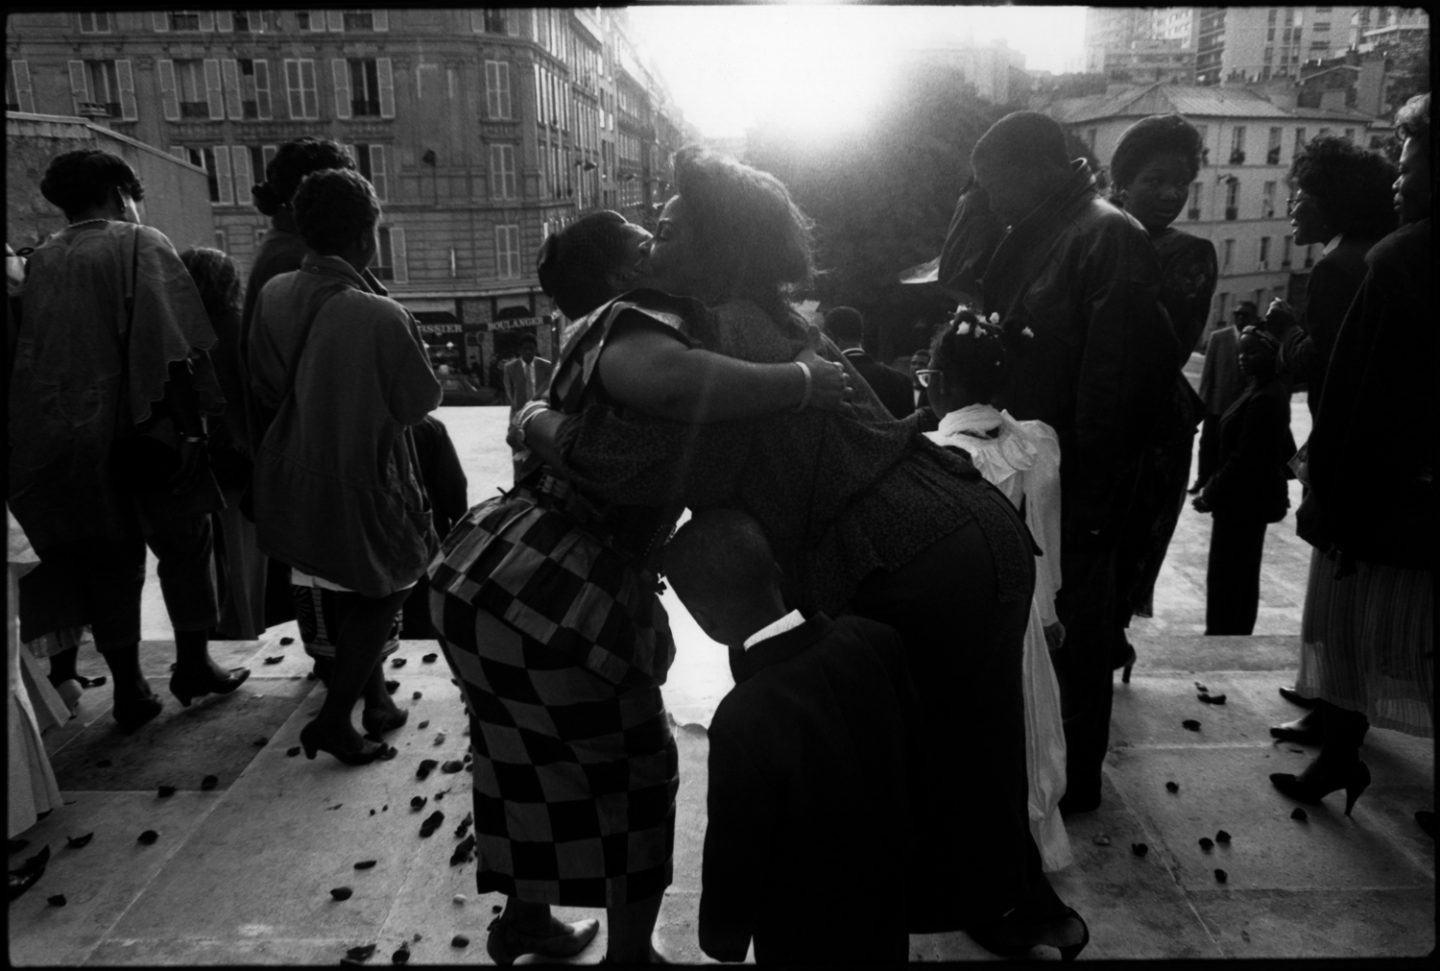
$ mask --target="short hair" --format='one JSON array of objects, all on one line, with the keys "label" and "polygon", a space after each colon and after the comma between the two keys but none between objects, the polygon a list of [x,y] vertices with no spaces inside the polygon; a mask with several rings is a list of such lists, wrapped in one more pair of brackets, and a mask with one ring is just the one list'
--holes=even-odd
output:
[{"label": "short hair", "polygon": [[953,317],[937,327],[931,344],[929,366],[944,373],[947,387],[963,387],[976,404],[990,404],[1004,384],[1009,372],[1009,355],[1007,347],[1017,341],[1011,329],[981,323],[979,317],[967,308],[961,308]]},{"label": "short hair", "polygon": [[218,249],[203,247],[191,247],[182,252],[180,258],[196,285],[208,314],[213,320],[229,311],[237,311],[241,308],[242,292],[239,272],[234,262],[228,255]]},{"label": "short hair", "polygon": [[329,169],[356,169],[356,163],[340,144],[330,139],[306,136],[282,144],[265,168],[265,182],[252,187],[251,191],[257,208],[263,215],[272,216],[290,204],[299,186],[306,176],[314,172]]},{"label": "short hair", "polygon": [[1411,97],[1396,113],[1397,136],[1401,139],[1411,139],[1417,142],[1422,156],[1428,165],[1431,145],[1430,126],[1430,92]]},{"label": "short hair", "polygon": [[705,272],[708,293],[692,294],[708,302],[735,296],[746,296],[761,304],[778,322],[787,316],[786,294],[790,286],[804,283],[811,276],[811,222],[792,199],[788,190],[775,176],[698,145],[688,145],[674,155],[675,185],[696,250],[695,261]]},{"label": "short hair", "polygon": [[118,189],[139,202],[143,197],[143,187],[130,165],[118,155],[96,149],[80,149],[59,155],[52,159],[40,184],[40,190],[45,199],[58,207],[70,218],[106,204],[112,191]]},{"label": "short hair", "polygon": [[1201,168],[1203,141],[1198,130],[1179,114],[1149,116],[1138,121],[1125,130],[1111,158],[1110,173],[1114,187],[1120,189],[1128,187],[1148,163],[1158,156],[1165,154],[1177,154],[1185,160],[1189,171],[1188,180],[1193,181]]},{"label": "short hair", "polygon": [[764,531],[756,520],[742,511],[731,509],[712,509],[695,513],[665,545],[663,557],[665,577],[684,602],[698,601],[720,605],[765,592],[778,583],[779,570]]},{"label": "short hair", "polygon": [[1392,204],[1392,187],[1397,175],[1396,167],[1380,154],[1360,148],[1347,139],[1332,135],[1317,135],[1294,157],[1289,176],[1290,181],[1312,198],[1330,227],[1336,232],[1374,238],[1386,235],[1396,228],[1396,216]]},{"label": "short hair", "polygon": [[982,159],[1007,167],[1034,168],[1037,162],[1054,166],[1067,167],[1070,161],[1065,148],[1065,134],[1058,122],[1043,113],[1031,111],[1017,111],[1006,115],[992,125],[977,141],[971,153],[972,168]]},{"label": "short hair", "polygon": [[308,245],[320,255],[334,255],[374,228],[380,219],[381,208],[372,185],[356,171],[344,169],[327,169],[311,173],[304,178],[294,196],[292,204],[298,229]]},{"label": "short hair", "polygon": [[522,348],[527,345],[535,345],[538,349],[538,339],[533,334],[525,333],[520,339],[519,344]]},{"label": "short hair", "polygon": [[848,341],[859,341],[863,338],[864,326],[864,319],[860,312],[848,306],[841,306],[832,309],[826,313],[824,320],[824,329],[835,338]]},{"label": "short hair", "polygon": [[1280,340],[1258,325],[1250,325],[1241,330],[1236,347],[1241,352],[1262,353],[1269,367],[1262,367],[1260,374],[1267,377],[1273,375],[1277,367],[1280,348]]},{"label": "short hair", "polygon": [[548,236],[543,242],[537,257],[537,274],[542,289],[568,319],[579,319],[617,295],[608,278],[609,273],[619,268],[628,254],[630,236],[624,231],[629,222],[621,214],[612,210],[595,210],[582,215],[573,222]]}]

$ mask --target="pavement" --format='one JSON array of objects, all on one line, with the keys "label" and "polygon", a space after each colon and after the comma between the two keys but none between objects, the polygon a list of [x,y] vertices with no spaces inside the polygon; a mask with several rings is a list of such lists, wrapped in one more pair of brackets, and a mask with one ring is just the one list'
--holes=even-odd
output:
[{"label": "pavement", "polygon": [[[387,672],[411,720],[393,739],[399,758],[353,770],[324,755],[312,763],[298,753],[298,734],[323,697],[291,624],[271,629],[263,640],[214,644],[220,663],[250,665],[252,678],[231,697],[201,699],[185,710],[163,690],[174,651],[151,565],[144,610],[145,665],[167,709],[134,736],[119,735],[109,715],[109,687],[88,690],[78,716],[44,737],[66,802],[11,844],[11,867],[48,845],[53,855],[43,879],[9,906],[9,959],[14,965],[336,964],[353,946],[376,945],[369,963],[444,964],[486,964],[485,929],[503,901],[477,892],[460,831],[469,811],[466,725],[459,694],[435,642],[406,641]],[[1272,789],[1267,773],[1300,770],[1314,751],[1269,739],[1267,726],[1299,715],[1275,690],[1294,681],[1309,548],[1294,536],[1293,516],[1270,527],[1262,572],[1262,601],[1255,636],[1206,638],[1202,632],[1209,519],[1186,508],[1161,575],[1153,619],[1137,620],[1130,631],[1140,656],[1130,684],[1117,683],[1102,807],[1066,821],[1077,859],[1052,877],[1057,891],[1089,921],[1092,942],[1079,959],[1422,958],[1435,949],[1435,844],[1413,822],[1414,810],[1434,807],[1433,741],[1372,728],[1362,753],[1375,779],[1347,819],[1339,792],[1296,821],[1293,803]],[[724,649],[706,640],[679,606],[666,596],[680,650],[664,694],[677,724],[681,766],[674,883],[665,896],[656,944],[673,962],[704,963],[696,942],[708,719],[730,684]],[[504,407],[441,408],[468,475],[472,503],[510,483]],[[964,961],[993,959],[961,933],[912,936],[913,961]],[[1296,441],[1308,435],[1309,417],[1302,394],[1291,405]],[[604,953],[604,930],[576,963],[596,963]],[[1227,697],[1224,706],[1201,704],[1195,683]],[[81,673],[102,674],[103,662],[87,648]],[[854,916],[863,919],[867,895],[883,891],[856,887]],[[1199,841],[1224,829],[1232,838],[1207,849]],[[422,781],[416,771],[425,758],[443,763]],[[437,811],[445,818],[431,837],[421,823]],[[556,908],[565,920],[594,913]],[[72,849],[67,838],[89,835],[89,843]]]}]

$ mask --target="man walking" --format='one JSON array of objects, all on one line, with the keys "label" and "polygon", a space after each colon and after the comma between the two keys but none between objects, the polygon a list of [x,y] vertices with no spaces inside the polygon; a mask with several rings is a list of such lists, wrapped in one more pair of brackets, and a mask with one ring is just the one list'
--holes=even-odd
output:
[{"label": "man walking", "polygon": [[911,381],[905,374],[874,359],[863,348],[864,317],[856,310],[845,306],[832,308],[825,316],[824,330],[869,385],[885,407],[896,419],[906,418],[915,410]]},{"label": "man walking", "polygon": [[[503,384],[512,420],[518,411],[530,401],[545,394],[549,385],[552,365],[550,361],[537,356],[537,341],[535,337],[527,334],[521,340],[520,357],[505,363],[503,370]],[[542,464],[538,456],[526,451],[527,458],[521,460],[518,450],[512,458],[514,469],[514,482],[518,484],[525,474]]]},{"label": "man walking", "polygon": [[1244,389],[1245,380],[1239,369],[1238,335],[1245,327],[1258,322],[1256,304],[1250,301],[1242,301],[1233,312],[1234,324],[1217,327],[1211,334],[1206,344],[1199,394],[1205,409],[1199,445],[1197,476],[1189,492],[1196,495],[1215,472],[1219,447],[1219,429],[1221,418]]},{"label": "man walking", "polygon": [[1001,119],[976,142],[970,164],[995,216],[1007,227],[983,275],[984,310],[1034,334],[1015,361],[997,402],[1019,420],[1039,419],[1056,429],[1062,449],[1062,587],[1056,605],[1067,636],[1056,657],[1067,743],[1067,793],[1060,808],[1069,813],[1098,807],[1111,708],[1112,660],[1124,635],[1116,599],[1116,543],[1132,503],[1140,454],[1155,433],[1150,424],[1173,380],[1179,344],[1158,301],[1159,267],[1151,242],[1139,222],[1100,198],[1087,162],[1067,159],[1063,130],[1053,119],[1035,112],[1015,112]]}]

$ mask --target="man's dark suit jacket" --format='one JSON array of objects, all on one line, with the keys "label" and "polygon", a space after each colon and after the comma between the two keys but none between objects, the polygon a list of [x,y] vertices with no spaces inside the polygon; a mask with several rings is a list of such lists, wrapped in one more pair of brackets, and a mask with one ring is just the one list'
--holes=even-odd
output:
[{"label": "man's dark suit jacket", "polygon": [[829,618],[817,613],[801,626],[730,655],[736,685],[719,705],[710,728],[708,823],[704,846],[699,935],[702,951],[717,960],[742,961],[753,936],[757,963],[800,962],[822,966],[859,961],[887,967],[907,961],[905,872],[913,849],[907,790],[910,735],[907,719],[919,709],[905,668],[902,641],[892,628],[858,617]]},{"label": "man's dark suit jacket", "polygon": [[843,353],[874,391],[881,402],[896,419],[908,418],[915,409],[910,377],[870,357],[862,348],[847,348]]}]

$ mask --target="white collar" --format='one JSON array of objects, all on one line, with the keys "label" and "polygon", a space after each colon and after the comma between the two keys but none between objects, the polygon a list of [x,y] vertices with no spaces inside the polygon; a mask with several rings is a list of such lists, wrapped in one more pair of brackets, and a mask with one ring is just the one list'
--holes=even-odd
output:
[{"label": "white collar", "polygon": [[1343,233],[1338,233],[1328,241],[1322,249],[1321,257],[1328,255],[1342,242]]},{"label": "white collar", "polygon": [[743,642],[742,649],[746,650],[760,643],[803,625],[805,621],[803,616],[799,610],[792,610],[785,615],[757,631]]},{"label": "white collar", "polygon": [[938,431],[945,437],[970,431],[989,432],[999,427],[1004,423],[1002,413],[991,405],[985,404],[973,404],[948,413],[939,420]]}]

